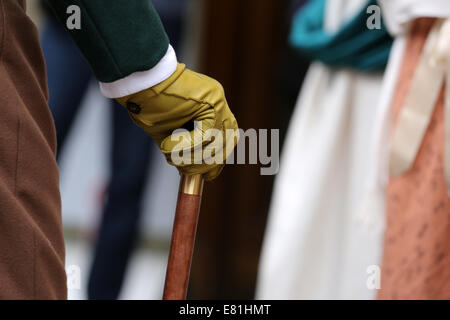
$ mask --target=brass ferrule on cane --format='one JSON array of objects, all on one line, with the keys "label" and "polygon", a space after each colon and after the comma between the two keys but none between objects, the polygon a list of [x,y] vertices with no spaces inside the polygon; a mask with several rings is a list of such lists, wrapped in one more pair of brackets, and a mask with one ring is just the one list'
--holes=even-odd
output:
[{"label": "brass ferrule on cane", "polygon": [[198,195],[198,196],[202,195],[203,185],[204,180],[202,174],[197,174],[195,175],[182,175],[181,183],[181,187],[180,189],[182,193],[190,195]]}]

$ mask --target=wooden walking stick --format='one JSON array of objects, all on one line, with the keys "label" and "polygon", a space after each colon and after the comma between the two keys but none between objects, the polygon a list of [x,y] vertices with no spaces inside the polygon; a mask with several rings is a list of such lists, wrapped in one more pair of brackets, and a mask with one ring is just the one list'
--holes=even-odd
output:
[{"label": "wooden walking stick", "polygon": [[201,174],[188,176],[182,175],[179,190],[175,216],[170,250],[167,268],[163,298],[165,300],[182,300],[186,299],[190,272],[193,252],[195,242],[197,225],[201,201],[203,185],[203,178]]}]

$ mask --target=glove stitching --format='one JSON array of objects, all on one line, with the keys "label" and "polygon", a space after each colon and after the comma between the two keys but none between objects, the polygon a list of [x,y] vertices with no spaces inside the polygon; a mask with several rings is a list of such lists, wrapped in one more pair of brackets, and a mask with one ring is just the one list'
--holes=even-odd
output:
[{"label": "glove stitching", "polygon": [[200,104],[204,104],[208,105],[213,108],[214,114],[214,127],[217,127],[217,119],[216,115],[217,111],[216,112],[216,107],[210,103],[206,101],[204,101],[190,97],[185,97],[172,93],[168,93],[163,91],[163,92],[159,93],[161,94],[178,98],[185,100],[190,100]]}]

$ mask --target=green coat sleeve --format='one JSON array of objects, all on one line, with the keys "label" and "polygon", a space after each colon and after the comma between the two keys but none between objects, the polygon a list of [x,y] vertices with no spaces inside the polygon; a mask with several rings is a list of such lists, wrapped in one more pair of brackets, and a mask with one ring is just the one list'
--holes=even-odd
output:
[{"label": "green coat sleeve", "polygon": [[[47,0],[88,61],[98,80],[102,82],[112,82],[125,77],[134,72],[148,70],[157,64],[166,53],[169,45],[169,41],[159,17],[150,0]],[[81,28],[72,30],[67,29],[66,22],[71,14],[67,14],[67,8],[72,5],[77,5],[81,10]]]}]

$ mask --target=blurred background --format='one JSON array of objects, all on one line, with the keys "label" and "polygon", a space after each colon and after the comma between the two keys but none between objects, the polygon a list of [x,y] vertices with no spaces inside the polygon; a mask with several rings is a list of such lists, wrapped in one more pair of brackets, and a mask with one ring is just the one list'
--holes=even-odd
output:
[{"label": "blurred background", "polygon": [[[195,70],[216,78],[223,84],[231,108],[243,129],[254,128],[280,129],[283,139],[308,63],[287,45],[287,34],[292,13],[303,0],[260,1],[256,0],[164,0],[154,2],[170,36],[175,33],[178,58]],[[189,299],[250,299],[254,297],[258,264],[274,176],[261,176],[259,165],[231,165],[226,167],[218,179],[205,185],[189,290]],[[110,127],[115,118],[111,103],[102,97],[94,80],[90,78],[79,103],[79,109],[71,115],[72,121],[59,156],[64,225],[66,241],[67,266],[80,266],[82,280],[80,289],[69,289],[69,299],[88,299],[89,280],[93,261],[96,254],[96,245],[112,179],[114,132]],[[115,289],[119,299],[161,299],[179,179],[177,171],[166,164],[152,142],[148,150],[149,158],[138,209],[141,213],[137,223],[139,231],[136,235],[136,249],[131,251],[126,263],[123,285]],[[39,0],[28,1],[30,14],[44,36],[52,19]],[[45,56],[58,55],[58,42],[44,47]],[[67,88],[80,79],[67,75],[61,80]],[[99,264],[105,269],[97,268],[97,279],[109,270],[108,261]],[[132,214],[125,208],[119,214],[126,216]],[[70,65],[72,61],[64,54],[63,60]],[[50,96],[55,95],[54,90],[50,84]],[[54,61],[46,61],[49,69]]]}]

